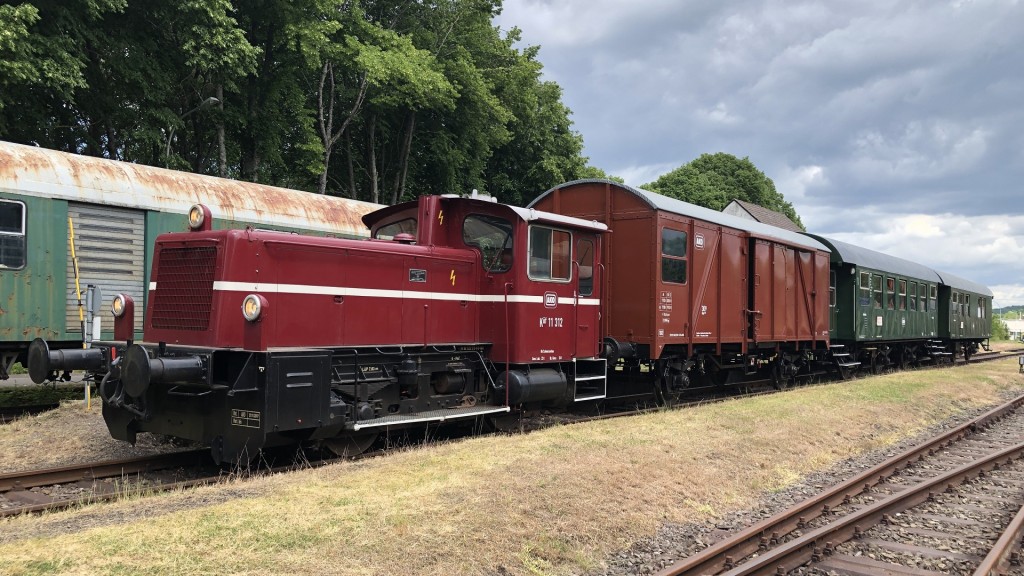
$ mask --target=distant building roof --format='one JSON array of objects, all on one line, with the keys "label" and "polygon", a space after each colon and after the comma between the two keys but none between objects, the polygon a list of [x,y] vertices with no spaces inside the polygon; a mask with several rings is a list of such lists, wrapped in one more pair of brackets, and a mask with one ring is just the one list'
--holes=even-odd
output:
[{"label": "distant building roof", "polygon": [[803,231],[799,226],[783,214],[749,202],[736,199],[723,209],[723,212],[732,215],[754,220],[762,223],[792,231],[802,233]]}]

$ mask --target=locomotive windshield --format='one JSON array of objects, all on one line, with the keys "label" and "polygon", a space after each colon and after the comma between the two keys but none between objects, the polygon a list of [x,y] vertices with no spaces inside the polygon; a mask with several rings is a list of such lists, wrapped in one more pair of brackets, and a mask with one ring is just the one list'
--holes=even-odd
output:
[{"label": "locomotive windshield", "polygon": [[417,231],[417,222],[415,218],[408,218],[393,223],[382,226],[374,233],[374,238],[385,240],[391,240],[399,234],[405,233],[415,236]]},{"label": "locomotive windshield", "polygon": [[487,272],[498,273],[505,272],[511,269],[512,265],[513,240],[511,223],[507,220],[491,216],[481,215],[470,215],[465,218],[463,225],[463,240],[466,245],[480,250],[482,257],[482,265]]}]

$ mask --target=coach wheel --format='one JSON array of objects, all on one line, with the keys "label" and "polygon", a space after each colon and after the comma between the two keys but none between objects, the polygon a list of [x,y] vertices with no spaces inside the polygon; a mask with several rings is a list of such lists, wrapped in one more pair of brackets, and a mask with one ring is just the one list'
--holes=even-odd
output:
[{"label": "coach wheel", "polygon": [[658,372],[659,376],[656,386],[656,390],[659,404],[666,406],[671,406],[677,404],[690,385],[690,379],[688,373],[680,367],[680,363],[665,361],[661,361],[661,368]]},{"label": "coach wheel", "polygon": [[900,349],[900,370],[908,370],[916,364],[916,358],[911,347],[904,347]]},{"label": "coach wheel", "polygon": [[970,363],[970,358],[973,354],[973,346],[969,343],[963,345],[963,349],[965,361],[965,363]]},{"label": "coach wheel", "polygon": [[323,440],[323,443],[326,448],[336,455],[343,458],[354,457],[364,452],[371,447],[378,437],[377,431],[372,433],[352,434],[348,434],[329,439]]},{"label": "coach wheel", "polygon": [[799,369],[796,363],[787,358],[783,355],[779,355],[777,360],[772,365],[771,369],[772,385],[778,390],[784,390],[796,383],[796,376]]}]

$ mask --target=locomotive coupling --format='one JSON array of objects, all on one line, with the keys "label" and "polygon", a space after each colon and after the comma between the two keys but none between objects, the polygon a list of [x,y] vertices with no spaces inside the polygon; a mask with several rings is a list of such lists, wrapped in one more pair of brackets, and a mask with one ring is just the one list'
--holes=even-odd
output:
[{"label": "locomotive coupling", "polygon": [[142,397],[151,383],[188,382],[201,382],[205,375],[205,369],[201,357],[195,356],[150,358],[148,350],[140,345],[134,344],[125,351],[122,362],[121,379],[126,393],[133,397]]},{"label": "locomotive coupling", "polygon": [[30,345],[28,351],[28,364],[30,378],[37,384],[43,383],[54,373],[60,371],[83,370],[92,370],[102,367],[106,361],[103,350],[96,348],[80,349],[50,350],[46,342],[37,337]]}]

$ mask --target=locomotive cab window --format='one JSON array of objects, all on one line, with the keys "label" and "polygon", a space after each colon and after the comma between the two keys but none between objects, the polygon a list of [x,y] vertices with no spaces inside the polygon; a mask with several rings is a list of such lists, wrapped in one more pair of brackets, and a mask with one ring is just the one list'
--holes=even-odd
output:
[{"label": "locomotive cab window", "polygon": [[685,284],[687,277],[687,264],[686,260],[687,236],[685,232],[663,228],[662,233],[661,263],[663,282]]},{"label": "locomotive cab window", "polygon": [[25,205],[21,202],[0,200],[0,269],[23,269],[26,264]]},{"label": "locomotive cab window", "polygon": [[484,269],[492,273],[499,273],[506,272],[511,269],[513,258],[513,243],[512,224],[507,220],[497,217],[482,215],[471,215],[466,217],[463,223],[463,240],[466,245],[481,251],[481,262]]},{"label": "locomotive cab window", "polygon": [[530,280],[538,280],[567,281],[571,278],[571,233],[537,225],[532,225],[529,230],[529,264],[528,268]]},{"label": "locomotive cab window", "polygon": [[579,254],[577,256],[579,269],[579,294],[582,298],[593,294],[594,274],[594,246],[592,241],[588,240],[581,240],[578,245]]},{"label": "locomotive cab window", "polygon": [[393,223],[382,226],[374,233],[374,238],[385,240],[391,240],[396,236],[403,233],[415,236],[417,231],[417,221],[413,218],[408,218]]}]

